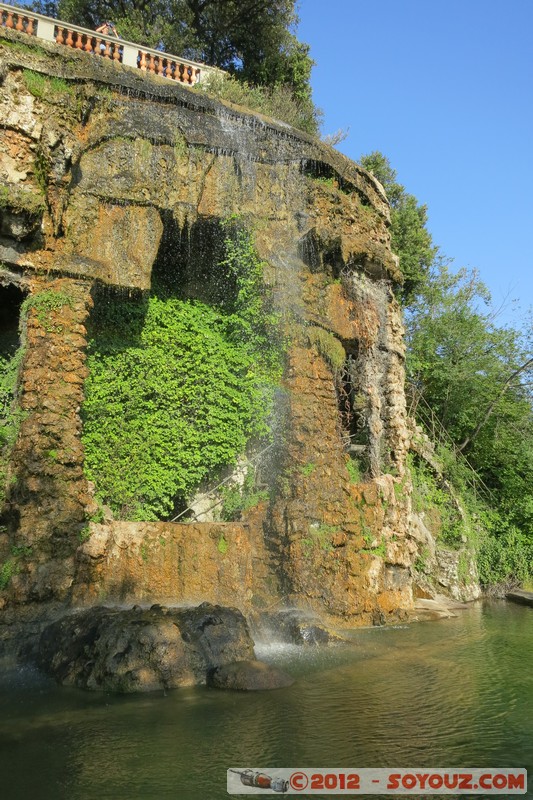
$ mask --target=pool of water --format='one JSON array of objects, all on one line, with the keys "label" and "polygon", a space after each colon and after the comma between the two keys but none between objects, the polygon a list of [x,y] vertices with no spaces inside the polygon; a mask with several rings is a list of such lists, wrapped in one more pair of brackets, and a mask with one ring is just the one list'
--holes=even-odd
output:
[{"label": "pool of water", "polygon": [[147,695],[114,696],[58,687],[30,669],[6,672],[0,676],[0,797],[9,800],[162,800],[169,798],[212,800],[226,798],[226,769],[231,766],[276,767],[526,767],[533,778],[533,609],[501,601],[475,605],[455,619],[402,627],[365,630],[354,633],[353,646],[314,650],[272,644],[259,648],[257,656],[283,667],[298,679],[291,688],[265,693],[222,692],[201,687]]}]

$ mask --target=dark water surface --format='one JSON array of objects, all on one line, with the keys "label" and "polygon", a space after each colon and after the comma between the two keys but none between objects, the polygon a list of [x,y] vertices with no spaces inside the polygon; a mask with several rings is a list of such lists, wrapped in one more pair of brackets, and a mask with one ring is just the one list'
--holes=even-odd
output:
[{"label": "dark water surface", "polygon": [[397,628],[357,631],[353,646],[316,652],[273,646],[259,651],[259,656],[284,667],[298,678],[293,688],[267,693],[223,693],[201,687],[148,695],[112,696],[57,687],[30,670],[0,675],[0,799],[5,800],[165,800],[172,797],[188,800],[218,800],[226,797],[226,768],[237,765],[256,767],[526,767],[533,785],[533,609],[499,601],[473,607],[456,619]]}]

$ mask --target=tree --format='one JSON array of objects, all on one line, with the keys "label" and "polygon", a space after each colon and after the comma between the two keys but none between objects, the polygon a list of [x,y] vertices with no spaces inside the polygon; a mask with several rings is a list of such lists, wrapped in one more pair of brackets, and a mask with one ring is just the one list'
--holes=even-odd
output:
[{"label": "tree", "polygon": [[417,198],[406,192],[405,187],[396,181],[397,174],[386,157],[377,150],[360,158],[359,163],[376,177],[383,186],[391,207],[391,244],[393,250],[399,257],[403,281],[401,292],[401,298],[405,304],[409,304],[423,288],[438,254],[438,248],[433,244],[431,235],[427,229],[427,206],[418,204]]},{"label": "tree", "polygon": [[442,423],[455,443],[497,498],[499,509],[513,525],[526,532],[533,528],[533,412],[530,380],[533,374],[533,360],[522,332],[509,327],[499,327],[490,308],[490,295],[475,273],[462,270],[454,275],[444,263],[432,271],[424,289],[406,313],[408,351],[407,376]]}]

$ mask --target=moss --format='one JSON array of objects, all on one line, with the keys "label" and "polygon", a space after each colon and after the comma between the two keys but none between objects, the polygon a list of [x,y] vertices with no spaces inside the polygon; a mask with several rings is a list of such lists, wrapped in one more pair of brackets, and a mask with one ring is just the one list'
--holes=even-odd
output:
[{"label": "moss", "polygon": [[23,189],[4,185],[0,187],[0,208],[8,208],[17,213],[26,213],[32,216],[37,216],[43,213],[45,209],[45,204],[44,197],[34,190]]},{"label": "moss", "polygon": [[304,466],[300,467],[300,472],[304,477],[308,477],[313,473],[316,468],[316,464],[312,463],[314,462],[310,462]]},{"label": "moss", "polygon": [[18,574],[20,569],[17,563],[14,559],[9,559],[4,562],[0,568],[0,590],[6,589],[14,575]]},{"label": "moss", "polygon": [[34,55],[36,47],[32,47],[25,44],[16,40],[7,39],[2,36],[0,44],[7,47],[11,50],[28,54]]},{"label": "moss", "polygon": [[87,526],[89,525],[85,526],[80,530],[78,535],[79,541],[82,544],[90,538],[91,534],[89,526]]},{"label": "moss", "polygon": [[178,161],[186,155],[188,151],[188,144],[184,136],[178,131],[175,136],[174,149],[175,156],[177,161]]},{"label": "moss", "polygon": [[346,353],[340,341],[331,333],[317,326],[310,326],[306,328],[306,333],[309,344],[316,347],[318,351],[330,365],[335,370],[340,370],[346,361]]},{"label": "moss", "polygon": [[22,74],[26,87],[31,94],[38,99],[50,102],[56,100],[58,95],[66,94],[74,95],[74,88],[61,78],[55,77],[50,77],[30,69],[24,69]]}]

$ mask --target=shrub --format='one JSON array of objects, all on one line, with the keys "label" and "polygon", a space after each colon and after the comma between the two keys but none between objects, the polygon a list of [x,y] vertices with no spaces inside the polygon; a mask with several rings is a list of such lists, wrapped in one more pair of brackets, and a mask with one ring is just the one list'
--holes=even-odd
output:
[{"label": "shrub", "polygon": [[272,314],[262,282],[262,265],[253,248],[250,234],[233,220],[224,224],[226,257],[219,267],[234,276],[237,289],[232,302],[220,308],[195,300],[184,300],[160,291],[144,301],[123,300],[102,304],[96,311],[97,330],[89,345],[86,399],[82,410],[87,477],[96,483],[98,498],[120,518],[152,520],[171,516],[177,502],[182,502],[209,476],[222,467],[236,462],[250,438],[267,436],[275,386],[281,375],[281,345],[274,329],[278,319]]}]

